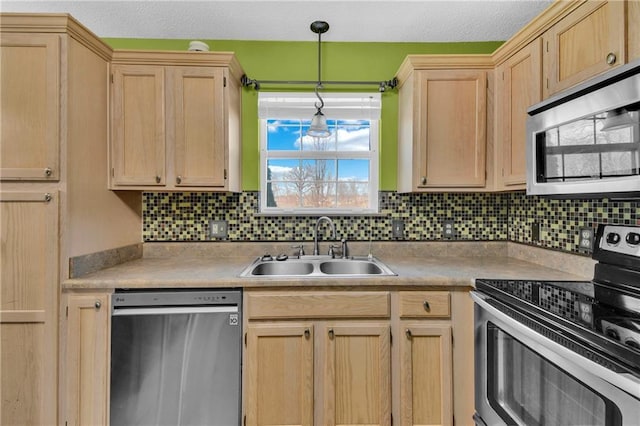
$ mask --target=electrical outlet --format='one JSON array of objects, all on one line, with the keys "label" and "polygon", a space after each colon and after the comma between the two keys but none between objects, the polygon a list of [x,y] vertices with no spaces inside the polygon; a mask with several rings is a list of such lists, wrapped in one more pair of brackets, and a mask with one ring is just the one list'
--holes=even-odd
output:
[{"label": "electrical outlet", "polygon": [[533,242],[537,242],[540,241],[540,223],[538,222],[534,222],[532,225],[531,234],[531,238]]},{"label": "electrical outlet", "polygon": [[226,238],[228,234],[227,221],[223,220],[209,220],[209,238]]},{"label": "electrical outlet", "polygon": [[455,237],[456,233],[454,225],[454,220],[450,219],[448,219],[443,221],[443,238],[451,238]]},{"label": "electrical outlet", "polygon": [[396,219],[392,220],[392,234],[393,238],[403,238],[404,236],[404,221],[399,219]]},{"label": "electrical outlet", "polygon": [[580,228],[579,233],[579,248],[581,248],[590,251],[593,249],[593,228]]}]

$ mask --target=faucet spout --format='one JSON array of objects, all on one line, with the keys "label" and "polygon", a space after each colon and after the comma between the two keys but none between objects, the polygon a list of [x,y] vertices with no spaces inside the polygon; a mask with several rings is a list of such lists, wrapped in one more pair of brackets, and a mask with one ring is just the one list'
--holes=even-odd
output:
[{"label": "faucet spout", "polygon": [[319,255],[319,247],[318,234],[319,226],[321,222],[326,221],[331,227],[332,233],[332,237],[335,241],[336,237],[336,228],[334,223],[328,216],[322,216],[318,218],[316,223],[314,235],[314,244],[313,255]]}]

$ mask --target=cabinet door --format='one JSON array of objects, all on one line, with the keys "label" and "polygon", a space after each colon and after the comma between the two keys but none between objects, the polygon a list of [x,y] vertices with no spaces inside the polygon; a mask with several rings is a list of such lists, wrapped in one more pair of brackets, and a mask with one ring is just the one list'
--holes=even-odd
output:
[{"label": "cabinet door", "polygon": [[246,377],[245,412],[247,425],[313,425],[314,382],[313,333],[313,326],[309,324],[272,324],[250,325],[247,332],[247,340],[245,373]]},{"label": "cabinet door", "polygon": [[420,172],[417,181],[417,188],[444,187],[482,187],[485,183],[486,121],[486,72],[474,70],[430,70],[418,72],[420,83],[419,107],[417,120],[420,127],[418,147],[418,156],[413,160],[421,163],[414,168]]},{"label": "cabinet door", "polygon": [[588,1],[552,27],[544,36],[546,54],[544,58],[547,81],[544,92],[545,97],[572,86],[611,68],[625,63],[625,1]]},{"label": "cabinet door", "polygon": [[541,101],[542,84],[541,69],[542,39],[537,39],[514,55],[498,68],[499,93],[501,97],[499,103],[501,112],[497,118],[499,123],[497,151],[498,157],[498,164],[501,164],[501,172],[499,178],[503,187],[510,189],[524,189],[526,182],[526,133],[527,109],[532,105]]},{"label": "cabinet door", "polygon": [[640,25],[637,24],[640,22],[640,0],[628,0],[627,23],[628,34],[627,35],[628,61],[629,62],[640,59]]},{"label": "cabinet door", "polygon": [[113,76],[112,98],[113,102],[112,133],[112,185],[130,185],[161,186],[165,184],[165,133],[164,68],[159,66],[116,65],[112,68]]},{"label": "cabinet door", "polygon": [[390,334],[389,325],[345,325],[330,326],[325,330],[326,342],[326,351],[324,381],[324,411],[323,416],[325,425],[389,425],[391,420]]},{"label": "cabinet door", "polygon": [[400,348],[401,356],[400,372],[401,390],[401,425],[451,425],[453,421],[452,406],[452,359],[451,330],[450,326],[409,323],[402,323],[404,334],[401,338]]},{"label": "cabinet door", "polygon": [[0,390],[2,397],[2,408],[0,412],[0,424],[17,425],[56,424],[58,329],[57,317],[58,261],[58,194],[3,192],[0,196],[0,236],[2,249],[0,253],[0,341]]},{"label": "cabinet door", "polygon": [[176,186],[204,186],[225,187],[225,160],[226,154],[224,96],[224,70],[220,68],[179,67],[171,70],[170,86],[171,90],[168,102],[174,109],[173,134],[175,146],[175,164]]},{"label": "cabinet door", "polygon": [[66,415],[65,420],[67,425],[108,425],[108,411],[109,351],[109,306],[110,298],[108,294],[67,295],[66,364],[65,384],[66,390]]},{"label": "cabinet door", "polygon": [[2,66],[0,89],[1,118],[0,123],[0,179],[5,180],[59,180],[60,102],[60,37],[56,35],[32,34],[3,34],[0,38],[0,62]]}]

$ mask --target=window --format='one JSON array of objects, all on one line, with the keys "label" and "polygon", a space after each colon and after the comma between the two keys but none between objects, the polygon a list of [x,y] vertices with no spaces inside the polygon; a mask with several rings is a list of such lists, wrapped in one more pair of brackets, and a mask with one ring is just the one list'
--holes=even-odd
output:
[{"label": "window", "polygon": [[322,94],[325,105],[323,109],[331,132],[330,136],[325,138],[309,137],[306,133],[316,109],[314,104],[318,101],[314,93],[259,93],[261,179],[260,184],[260,208],[263,213],[317,214],[322,213],[370,213],[378,211],[378,127],[381,99],[380,94],[342,93]]}]

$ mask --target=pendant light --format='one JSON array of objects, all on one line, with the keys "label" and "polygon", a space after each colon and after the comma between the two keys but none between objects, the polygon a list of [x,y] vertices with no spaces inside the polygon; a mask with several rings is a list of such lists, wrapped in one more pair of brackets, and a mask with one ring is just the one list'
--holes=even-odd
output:
[{"label": "pendant light", "polygon": [[316,112],[312,119],[311,124],[307,132],[307,136],[323,138],[330,136],[331,133],[327,124],[326,118],[322,112],[322,108],[324,107],[324,102],[318,90],[322,89],[321,70],[321,35],[329,30],[329,23],[322,21],[313,21],[310,26],[311,31],[318,34],[318,79],[315,89],[315,93],[321,104],[315,103]]},{"label": "pendant light", "polygon": [[611,131],[618,130],[623,128],[630,127],[636,124],[631,116],[628,111],[624,108],[621,108],[613,110],[607,112],[601,131]]}]

